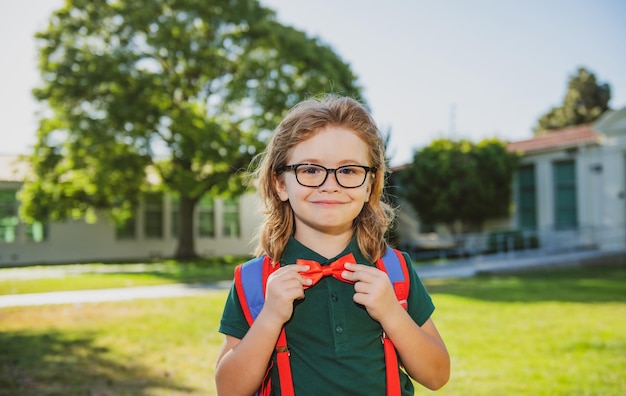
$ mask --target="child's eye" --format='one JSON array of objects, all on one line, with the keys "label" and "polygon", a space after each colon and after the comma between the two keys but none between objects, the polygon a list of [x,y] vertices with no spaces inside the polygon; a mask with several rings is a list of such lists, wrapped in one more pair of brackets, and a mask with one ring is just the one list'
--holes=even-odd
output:
[{"label": "child's eye", "polygon": [[340,173],[346,175],[352,175],[357,174],[360,169],[361,168],[353,167],[343,167],[336,170]]},{"label": "child's eye", "polygon": [[302,166],[298,168],[298,172],[300,173],[304,173],[314,175],[312,174],[317,174],[323,171],[323,169],[322,168],[317,166],[312,165],[310,166]]}]

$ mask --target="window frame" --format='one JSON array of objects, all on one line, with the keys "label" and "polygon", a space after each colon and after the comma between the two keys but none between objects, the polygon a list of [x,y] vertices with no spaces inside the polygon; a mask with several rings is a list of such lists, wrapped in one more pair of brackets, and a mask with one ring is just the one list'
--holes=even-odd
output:
[{"label": "window frame", "polygon": [[572,230],[578,228],[578,208],[577,181],[576,162],[572,160],[553,161],[554,220],[554,225],[556,230]]}]

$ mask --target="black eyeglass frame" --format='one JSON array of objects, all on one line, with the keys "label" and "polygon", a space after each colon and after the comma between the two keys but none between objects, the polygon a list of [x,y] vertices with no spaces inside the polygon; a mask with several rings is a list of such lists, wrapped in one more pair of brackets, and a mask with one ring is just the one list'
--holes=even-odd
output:
[{"label": "black eyeglass frame", "polygon": [[[323,166],[318,164],[306,163],[300,163],[298,164],[286,165],[278,169],[278,174],[282,173],[286,171],[293,171],[297,181],[300,185],[305,187],[316,188],[321,186],[325,183],[328,178],[329,174],[332,172],[338,185],[344,188],[358,188],[362,186],[367,179],[367,174],[370,172],[374,172],[377,170],[372,167],[361,165],[345,165],[335,168],[327,168]],[[307,185],[302,183],[298,178],[297,168],[301,166],[313,166],[318,167],[325,170],[326,174],[322,182],[316,185]],[[352,167],[356,167],[361,168],[366,171],[363,180],[359,185],[347,187],[342,184],[337,177],[337,171],[345,168],[349,168]]]}]

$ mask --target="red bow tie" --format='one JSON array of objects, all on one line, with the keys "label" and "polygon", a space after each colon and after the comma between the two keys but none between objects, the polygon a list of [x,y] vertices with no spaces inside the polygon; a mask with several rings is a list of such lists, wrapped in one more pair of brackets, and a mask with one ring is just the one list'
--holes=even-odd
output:
[{"label": "red bow tie", "polygon": [[354,282],[347,280],[341,276],[342,272],[348,270],[344,267],[346,263],[357,263],[352,253],[340,257],[340,258],[328,265],[324,266],[317,262],[312,260],[307,260],[299,259],[296,261],[296,265],[305,265],[309,266],[309,270],[305,272],[301,272],[300,275],[304,277],[312,280],[312,284],[304,287],[305,289],[314,285],[322,278],[326,276],[332,276],[337,279],[349,283],[354,283]]}]

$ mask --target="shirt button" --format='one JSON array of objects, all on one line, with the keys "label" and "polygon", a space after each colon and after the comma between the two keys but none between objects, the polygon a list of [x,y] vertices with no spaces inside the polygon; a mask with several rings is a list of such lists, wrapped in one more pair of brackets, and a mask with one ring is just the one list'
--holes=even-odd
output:
[{"label": "shirt button", "polygon": [[341,326],[336,326],[335,331],[338,333],[342,333],[343,331],[343,327]]},{"label": "shirt button", "polygon": [[338,296],[336,294],[332,294],[331,296],[331,300],[334,302],[337,302],[338,300]]}]

